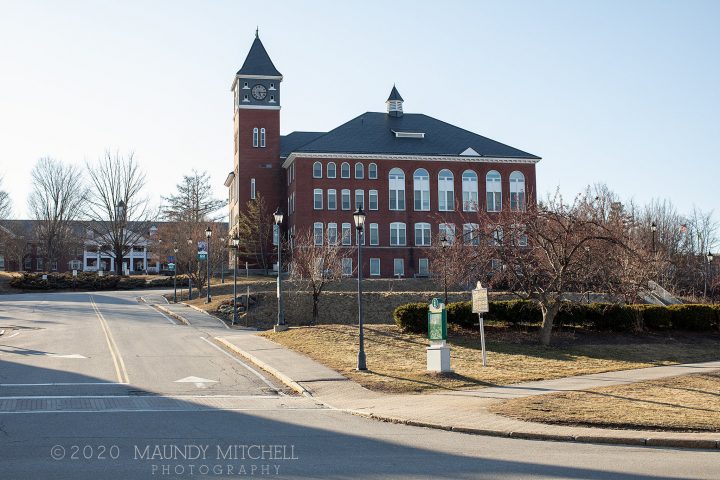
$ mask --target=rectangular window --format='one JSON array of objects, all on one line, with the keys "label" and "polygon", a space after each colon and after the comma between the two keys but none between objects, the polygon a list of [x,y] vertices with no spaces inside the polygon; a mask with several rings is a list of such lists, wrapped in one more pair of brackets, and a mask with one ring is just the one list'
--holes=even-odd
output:
[{"label": "rectangular window", "polygon": [[258,147],[259,142],[258,135],[259,137],[259,133],[258,128],[254,128],[253,131],[253,147]]},{"label": "rectangular window", "polygon": [[256,182],[254,178],[251,178],[250,187],[250,198],[254,200],[255,198],[256,200]]},{"label": "rectangular window", "polygon": [[342,245],[351,245],[352,227],[350,223],[343,223],[342,226]]},{"label": "rectangular window", "polygon": [[323,228],[324,226],[322,222],[315,222],[313,231],[314,237],[314,245],[319,246],[323,245],[323,234],[324,236]]},{"label": "rectangular window", "polygon": [[390,226],[390,246],[406,246],[406,227],[404,223],[398,222],[393,222]]},{"label": "rectangular window", "polygon": [[365,209],[364,200],[364,190],[360,189],[356,190],[355,191],[355,206],[356,208],[360,208]]},{"label": "rectangular window", "polygon": [[379,227],[377,223],[371,223],[369,227],[370,237],[370,244],[371,246],[375,246],[379,245]]},{"label": "rectangular window", "polygon": [[480,245],[479,230],[479,224],[463,224],[463,240],[465,244],[476,246]]},{"label": "rectangular window", "polygon": [[486,197],[487,195],[487,212],[501,212],[501,192],[492,192],[488,191]]},{"label": "rectangular window", "polygon": [[353,270],[353,265],[352,258],[343,258],[342,261],[342,275],[345,276],[352,276]]},{"label": "rectangular window", "polygon": [[24,269],[26,270],[30,270],[32,267],[32,261],[31,257],[26,257],[24,260]]},{"label": "rectangular window", "polygon": [[439,225],[439,231],[441,239],[445,238],[448,244],[454,243],[455,237],[455,224],[443,223]]},{"label": "rectangular window", "polygon": [[380,276],[380,259],[378,258],[370,258],[370,276]]},{"label": "rectangular window", "polygon": [[322,189],[314,189],[314,209],[317,210],[321,210],[323,207],[323,193]]},{"label": "rectangular window", "polygon": [[260,147],[264,148],[265,146],[266,148],[266,132],[265,128],[261,128],[260,135]]},{"label": "rectangular window", "polygon": [[429,262],[428,258],[421,258],[419,259],[418,268],[418,276],[422,276],[425,277],[429,276]]},{"label": "rectangular window", "polygon": [[431,246],[431,227],[429,223],[415,223],[415,246]]},{"label": "rectangular window", "polygon": [[369,210],[378,210],[378,191],[376,190],[370,190],[369,193]]},{"label": "rectangular window", "polygon": [[394,260],[394,264],[393,275],[397,277],[405,276],[404,275],[404,259],[400,258],[395,258]]},{"label": "rectangular window", "polygon": [[329,189],[327,193],[327,208],[330,210],[336,210],[337,208],[337,191],[334,189]]},{"label": "rectangular window", "polygon": [[335,223],[329,223],[328,226],[327,230],[328,242],[329,245],[336,245],[338,241],[338,237],[337,224]]},{"label": "rectangular window", "polygon": [[36,270],[38,271],[42,271],[44,268],[44,263],[43,258],[37,258],[36,261]]},{"label": "rectangular window", "polygon": [[349,189],[343,189],[341,192],[341,206],[342,210],[350,210],[351,208],[351,194]]}]

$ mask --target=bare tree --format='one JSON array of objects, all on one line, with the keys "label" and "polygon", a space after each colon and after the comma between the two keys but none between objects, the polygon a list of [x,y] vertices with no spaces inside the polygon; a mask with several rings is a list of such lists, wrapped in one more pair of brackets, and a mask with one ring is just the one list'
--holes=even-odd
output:
[{"label": "bare tree", "polygon": [[0,176],[0,220],[6,219],[10,216],[12,203],[8,193],[2,189],[2,184],[3,180]]},{"label": "bare tree", "polygon": [[0,245],[7,261],[14,263],[19,271],[23,270],[23,261],[26,255],[31,254],[30,243],[33,238],[33,232],[29,230],[24,230],[22,221],[9,221],[0,223]]},{"label": "bare tree", "polygon": [[293,239],[292,258],[290,269],[290,278],[304,282],[312,293],[313,301],[312,324],[317,323],[319,315],[318,307],[321,294],[329,283],[339,280],[343,277],[342,258],[353,258],[354,247],[342,246],[337,238],[337,232],[331,233],[332,237],[325,232],[324,238],[317,238],[312,229],[299,232]]},{"label": "bare tree", "polygon": [[169,221],[192,222],[215,222],[223,218],[225,214],[218,214],[218,211],[227,205],[227,201],[214,198],[209,175],[205,172],[199,173],[194,169],[190,175],[184,175],[182,182],[177,185],[177,193],[167,197],[162,197],[166,205],[162,210],[163,217]]},{"label": "bare tree", "polygon": [[109,254],[115,259],[115,270],[118,275],[122,274],[122,260],[134,245],[143,241],[156,215],[150,208],[148,198],[142,194],[146,181],[145,175],[140,169],[132,153],[123,158],[119,153],[113,154],[107,152],[96,164],[87,166],[91,182],[86,204],[87,226],[94,234],[99,242],[110,246]]},{"label": "bare tree", "polygon": [[39,159],[31,173],[33,188],[28,199],[28,207],[36,222],[36,233],[40,248],[45,258],[44,265],[51,265],[72,247],[79,243],[72,226],[82,216],[84,203],[86,199],[86,188],[83,183],[81,170],[77,167],[48,157]]},{"label": "bare tree", "polygon": [[254,260],[257,266],[267,272],[271,266],[270,249],[271,247],[270,242],[273,232],[273,222],[271,213],[268,210],[266,204],[262,195],[258,193],[256,199],[248,201],[244,210],[239,213],[237,220],[237,227],[236,233],[240,240],[239,256]]}]

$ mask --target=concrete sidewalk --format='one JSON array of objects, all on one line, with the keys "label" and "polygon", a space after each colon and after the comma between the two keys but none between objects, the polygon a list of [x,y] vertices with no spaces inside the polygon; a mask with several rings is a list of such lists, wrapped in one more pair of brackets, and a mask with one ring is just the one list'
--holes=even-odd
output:
[{"label": "concrete sidewalk", "polygon": [[[384,421],[476,434],[531,439],[710,449],[720,449],[720,433],[686,433],[621,430],[553,425],[526,422],[494,414],[488,411],[488,407],[505,399],[629,383],[720,369],[720,361],[620,371],[466,391],[447,391],[421,395],[405,394],[391,395],[371,391],[304,355],[295,352],[250,331],[228,331],[218,325],[219,320],[215,319],[216,334],[215,339],[230,349],[273,375],[300,394],[310,396],[332,408]],[[205,315],[188,307],[170,306],[175,315],[188,315],[187,322],[194,325],[207,320],[198,315]]]}]

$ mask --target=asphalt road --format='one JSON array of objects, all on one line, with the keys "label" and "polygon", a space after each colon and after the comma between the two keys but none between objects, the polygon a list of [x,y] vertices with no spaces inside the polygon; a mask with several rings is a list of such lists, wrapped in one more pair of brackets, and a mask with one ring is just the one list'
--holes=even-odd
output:
[{"label": "asphalt road", "polygon": [[282,394],[271,381],[215,345],[211,338],[222,331],[179,325],[137,299],[138,292],[0,295],[0,402],[0,479],[72,479],[235,478],[264,476],[274,478],[455,478],[534,479],[720,478],[719,452],[532,441],[476,436],[376,422],[323,407],[310,399]]}]

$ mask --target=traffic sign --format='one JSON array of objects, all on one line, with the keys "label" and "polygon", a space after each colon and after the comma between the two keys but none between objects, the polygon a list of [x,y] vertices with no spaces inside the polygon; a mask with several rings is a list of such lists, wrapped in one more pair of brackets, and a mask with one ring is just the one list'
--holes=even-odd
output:
[{"label": "traffic sign", "polygon": [[175,263],[175,256],[173,255],[169,255],[167,261],[170,263]]},{"label": "traffic sign", "polygon": [[202,261],[206,261],[207,259],[207,253],[198,253],[197,258],[198,260]]},{"label": "traffic sign", "polygon": [[168,268],[170,271],[174,271],[175,269],[175,265],[174,263],[170,263],[168,264]]}]

